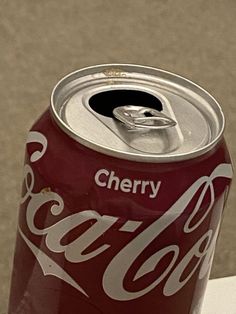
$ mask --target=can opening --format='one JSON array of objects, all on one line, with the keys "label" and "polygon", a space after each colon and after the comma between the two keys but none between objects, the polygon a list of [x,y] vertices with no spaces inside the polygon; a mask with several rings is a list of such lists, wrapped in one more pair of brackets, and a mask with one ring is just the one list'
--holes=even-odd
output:
[{"label": "can opening", "polygon": [[107,91],[96,94],[92,96],[89,100],[89,104],[92,109],[99,114],[109,117],[114,117],[113,112],[114,109],[121,106],[129,106],[127,105],[147,107],[155,109],[162,112],[163,108],[161,101],[157,98],[149,93],[137,90],[110,90],[112,91]]}]

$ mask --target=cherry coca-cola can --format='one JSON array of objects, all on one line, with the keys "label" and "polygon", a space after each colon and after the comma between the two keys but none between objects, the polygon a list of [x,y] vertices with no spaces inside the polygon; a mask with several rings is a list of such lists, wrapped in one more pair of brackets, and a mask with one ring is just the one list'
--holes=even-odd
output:
[{"label": "cherry coca-cola can", "polygon": [[57,84],[52,93],[50,108],[43,114],[30,130],[27,141],[23,186],[9,306],[9,314],[163,314],[199,314],[212,262],[223,210],[232,176],[232,166],[223,136],[224,116],[216,100],[204,90],[189,80],[168,72],[144,66],[111,64],[89,67],[68,75]]}]

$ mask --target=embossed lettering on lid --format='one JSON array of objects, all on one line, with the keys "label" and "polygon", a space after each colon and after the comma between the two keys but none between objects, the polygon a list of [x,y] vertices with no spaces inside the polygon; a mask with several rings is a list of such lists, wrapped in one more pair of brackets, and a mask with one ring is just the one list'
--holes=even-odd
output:
[{"label": "embossed lettering on lid", "polygon": [[209,150],[215,145],[222,135],[224,127],[224,117],[218,103],[204,90],[190,81],[176,75],[164,71],[146,67],[130,65],[102,65],[84,69],[70,74],[59,82],[52,93],[51,106],[52,113],[59,126],[72,137],[82,144],[93,149],[112,156],[138,161],[163,162],[188,159],[200,155]]}]

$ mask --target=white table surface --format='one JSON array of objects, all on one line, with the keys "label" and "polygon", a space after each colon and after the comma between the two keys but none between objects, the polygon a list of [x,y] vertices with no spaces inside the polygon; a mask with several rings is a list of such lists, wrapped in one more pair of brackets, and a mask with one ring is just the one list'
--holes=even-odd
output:
[{"label": "white table surface", "polygon": [[234,277],[229,277],[211,280],[208,283],[207,289],[201,314],[236,314],[236,276],[232,276]]}]

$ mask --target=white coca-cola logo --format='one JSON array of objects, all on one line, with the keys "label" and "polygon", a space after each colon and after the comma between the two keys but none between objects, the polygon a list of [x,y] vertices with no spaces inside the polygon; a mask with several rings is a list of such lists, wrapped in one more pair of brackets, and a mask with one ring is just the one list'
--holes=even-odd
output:
[{"label": "white coca-cola logo", "polygon": [[[182,195],[163,215],[141,232],[119,251],[107,265],[103,275],[102,285],[105,292],[110,298],[121,301],[132,300],[143,296],[155,288],[166,278],[163,290],[165,296],[173,295],[183,288],[197,270],[199,270],[199,279],[203,279],[209,272],[211,265],[225,199],[226,190],[216,201],[213,181],[220,177],[232,179],[232,168],[230,164],[219,164],[210,175],[201,177],[188,188]],[[111,244],[105,243],[88,254],[83,253],[89,246],[113,226],[119,220],[118,216],[101,215],[93,209],[75,213],[43,229],[38,227],[35,223],[35,216],[45,203],[54,201],[54,205],[50,209],[52,215],[57,216],[61,214],[64,208],[63,199],[56,193],[49,189],[35,192],[35,180],[33,170],[27,163],[24,169],[26,192],[22,199],[22,203],[28,202],[26,208],[26,222],[31,232],[36,235],[44,235],[47,248],[52,252],[64,254],[66,260],[72,263],[83,263],[94,258],[110,248]],[[151,272],[157,267],[159,262],[169,253],[172,258],[165,270],[146,287],[138,291],[129,291],[125,288],[124,280],[129,270],[145,249],[161,234],[182,215],[193,198],[199,190],[201,192],[194,209],[183,226],[183,233],[187,235],[192,233],[204,222],[214,206],[214,220],[218,222],[216,230],[210,229],[202,235],[180,261],[176,264],[181,248],[174,242],[156,252],[143,263],[134,276],[134,281]],[[62,268],[27,238],[21,229],[19,229],[20,234],[37,259],[45,275],[53,275],[63,280],[88,297],[88,293]],[[62,238],[77,226],[91,219],[95,220],[94,224],[76,239],[67,245],[62,244]],[[38,132],[30,132],[28,142],[40,142],[43,150],[34,152],[30,158],[31,163],[36,162],[45,154],[47,146],[47,140],[44,135]],[[127,220],[119,230],[119,232],[134,232],[144,221]],[[201,207],[202,202],[207,192],[210,192],[210,203],[204,214],[196,221],[196,217]],[[196,262],[183,280],[183,275],[185,270],[195,258]]]}]

